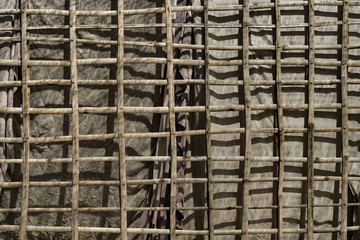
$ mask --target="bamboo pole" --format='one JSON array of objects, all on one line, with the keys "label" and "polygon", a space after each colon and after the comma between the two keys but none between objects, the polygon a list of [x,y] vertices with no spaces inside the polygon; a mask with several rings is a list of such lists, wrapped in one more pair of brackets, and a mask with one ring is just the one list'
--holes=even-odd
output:
[{"label": "bamboo pole", "polygon": [[20,231],[20,235],[19,233],[20,240],[26,240],[27,238],[28,207],[29,195],[29,186],[30,176],[29,169],[30,145],[29,141],[30,133],[30,114],[29,116],[30,98],[29,100],[30,90],[28,85],[29,79],[29,72],[28,67],[29,55],[27,41],[27,24],[28,24],[26,11],[28,7],[28,2],[29,1],[25,0],[20,1],[21,7],[21,51],[22,59],[21,63],[22,79],[22,99],[23,129],[23,159],[22,170],[23,174],[22,189],[21,216]]},{"label": "bamboo pole", "polygon": [[314,0],[309,0],[309,5],[308,7],[309,15],[309,64],[308,69],[309,73],[308,96],[308,115],[307,144],[308,144],[307,155],[308,160],[307,165],[307,229],[307,235],[309,240],[313,240],[314,238],[313,234],[314,230],[314,219],[313,215],[314,197],[314,139],[314,88],[315,68],[315,44],[314,40],[315,34],[315,29],[314,22],[315,24],[314,9]]},{"label": "bamboo pole", "polygon": [[275,41],[276,49],[276,89],[277,109],[278,133],[277,131],[278,137],[279,146],[278,173],[279,178],[278,185],[278,239],[281,240],[283,239],[283,190],[284,168],[284,148],[285,140],[283,118],[282,96],[281,69],[281,45],[282,47],[281,38],[281,11],[280,0],[275,0],[275,9],[276,31]]},{"label": "bamboo pole", "polygon": [[349,150],[348,127],[348,88],[347,84],[348,76],[348,44],[349,40],[348,31],[348,21],[349,1],[347,0],[343,0],[342,27],[342,40],[341,73],[341,98],[342,106],[341,110],[342,114],[342,166],[341,189],[341,240],[347,240],[347,229],[348,207],[348,172]]},{"label": "bamboo pole", "polygon": [[70,22],[69,26],[70,36],[70,75],[71,83],[72,105],[72,165],[73,169],[72,190],[72,203],[71,220],[71,224],[72,240],[78,240],[79,236],[79,232],[78,229],[79,225],[78,218],[78,212],[79,204],[78,206],[79,186],[79,123],[78,98],[77,67],[76,44],[76,0],[70,0],[69,10],[70,12]]},{"label": "bamboo pole", "polygon": [[244,102],[245,110],[245,155],[244,172],[243,195],[243,201],[242,224],[242,232],[244,240],[249,240],[249,227],[248,229],[249,221],[249,199],[250,181],[251,159],[251,97],[249,80],[250,76],[249,71],[249,48],[248,50],[249,42],[249,17],[250,13],[249,4],[249,0],[243,0],[243,28],[242,35],[243,57],[242,61],[243,69],[244,90],[244,94],[245,104]]},{"label": "bamboo pole", "polygon": [[117,0],[117,20],[118,24],[117,55],[117,96],[118,100],[117,105],[118,130],[119,140],[119,163],[120,171],[119,169],[120,181],[120,212],[121,240],[128,240],[127,231],[127,188],[126,171],[125,136],[125,129],[124,106],[124,0]]},{"label": "bamboo pole", "polygon": [[207,166],[207,180],[208,178],[207,187],[208,187],[207,191],[207,198],[208,210],[207,217],[209,233],[209,239],[214,240],[215,236],[214,235],[214,214],[213,210],[214,206],[213,189],[213,166],[212,162],[211,141],[211,121],[210,98],[210,90],[209,67],[210,54],[209,41],[209,32],[208,23],[209,19],[208,8],[208,0],[204,0],[203,20],[204,22],[204,57],[205,63],[204,67],[205,89],[205,103],[206,107],[205,109],[206,121],[205,125],[206,135],[206,148],[207,162],[206,160]]},{"label": "bamboo pole", "polygon": [[167,78],[168,84],[167,89],[168,89],[170,129],[170,141],[171,161],[170,165],[171,177],[171,181],[170,185],[171,189],[170,196],[170,239],[176,239],[176,209],[177,193],[176,189],[177,179],[177,163],[176,159],[177,155],[176,136],[175,108],[175,101],[174,97],[175,93],[174,88],[174,66],[175,62],[173,58],[173,40],[172,23],[171,0],[165,0],[166,18],[166,29],[167,61]]}]

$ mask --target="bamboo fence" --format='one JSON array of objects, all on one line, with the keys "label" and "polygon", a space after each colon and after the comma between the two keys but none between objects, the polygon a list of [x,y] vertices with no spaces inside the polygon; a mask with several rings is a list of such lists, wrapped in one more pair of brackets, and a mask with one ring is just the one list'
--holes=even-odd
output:
[{"label": "bamboo fence", "polygon": [[[349,163],[360,163],[360,158],[349,156],[349,133],[360,132],[360,128],[348,128],[349,109],[360,112],[360,104],[348,103],[348,84],[360,84],[360,79],[348,79],[348,67],[360,67],[360,61],[349,60],[349,49],[360,49],[360,44],[349,44],[349,25],[359,25],[360,21],[349,20],[349,8],[360,5],[360,1],[319,1],[315,0],[287,2],[279,0],[264,4],[252,4],[250,0],[245,0],[239,5],[209,5],[208,0],[204,0],[202,6],[171,6],[171,0],[164,0],[163,7],[147,9],[124,9],[124,0],[117,0],[117,10],[105,11],[82,11],[76,9],[76,0],[70,0],[69,10],[46,9],[28,9],[28,0],[21,0],[21,9],[1,9],[0,15],[20,15],[21,27],[2,27],[0,31],[13,31],[21,33],[21,37],[0,37],[0,42],[21,42],[21,60],[0,60],[0,66],[21,67],[22,79],[18,81],[0,81],[0,88],[19,87],[22,91],[22,107],[0,108],[2,114],[22,114],[23,124],[23,137],[0,137],[0,143],[23,143],[23,155],[21,159],[1,159],[0,163],[21,164],[23,173],[22,182],[1,182],[0,188],[22,188],[22,199],[20,207],[0,209],[0,213],[21,212],[21,222],[17,225],[1,225],[0,231],[18,231],[21,240],[27,239],[27,232],[70,232],[73,240],[79,239],[79,233],[111,233],[120,234],[123,240],[128,239],[128,234],[156,233],[170,235],[171,240],[183,235],[206,235],[212,240],[219,235],[242,235],[245,240],[256,234],[268,234],[277,235],[277,239],[283,239],[285,234],[307,234],[308,239],[314,239],[314,233],[339,232],[342,240],[347,240],[348,232],[360,230],[360,226],[347,225],[348,207],[359,207],[360,203],[348,203],[348,182],[360,181],[360,177],[348,177]],[[171,189],[170,207],[128,207],[127,185],[169,184]],[[167,88],[169,96],[168,106],[154,107],[124,106],[124,87],[128,85],[162,85]],[[30,133],[30,116],[40,114],[59,114],[72,116],[72,135],[66,136],[32,137]],[[34,108],[30,106],[30,87],[49,85],[71,87],[72,108]],[[67,187],[72,189],[71,208],[29,208],[29,189],[36,187]],[[78,207],[79,186],[119,186],[121,207]],[[125,128],[126,113],[167,113],[170,117],[169,132],[127,132]],[[169,137],[171,141],[171,156],[126,156],[125,141],[131,138],[156,138]],[[116,86],[118,96],[117,107],[79,107],[78,86]],[[30,181],[29,174],[30,165],[36,163],[44,164],[61,163],[73,163],[72,181],[46,182]],[[126,164],[138,161],[170,161],[172,171],[169,178],[151,179],[127,179]],[[79,133],[79,114],[116,114],[118,121],[118,131],[114,133],[83,135]],[[120,162],[119,179],[112,181],[79,181],[79,166],[80,162]],[[128,228],[128,211],[165,210],[170,211],[170,229]],[[176,185],[180,183],[187,184],[202,183],[207,185],[207,204],[203,207],[176,207]],[[245,135],[244,156],[212,156],[212,135],[240,133]],[[28,45],[33,42],[70,44],[70,60],[30,60]],[[243,205],[234,207],[214,207],[214,183],[243,183]],[[314,133],[331,132],[341,133],[342,156],[331,158],[314,157]],[[135,63],[167,64],[167,79],[147,79],[133,80],[124,78],[124,65]],[[81,157],[79,153],[80,141],[117,139],[120,155],[116,157]],[[73,153],[71,158],[34,159],[30,157],[30,144],[67,142],[71,143]],[[175,106],[174,90],[175,85],[203,85],[205,90],[205,106]],[[92,227],[79,227],[78,212],[117,212],[121,218],[120,228]],[[253,183],[272,182],[277,184],[277,204],[269,206],[253,206],[250,201],[249,186]],[[314,185],[315,181],[341,181],[341,202],[330,204],[314,204]],[[210,87],[215,86],[243,86],[244,102],[237,105],[212,105]],[[176,230],[176,209],[186,211],[201,210],[207,212],[207,230]],[[206,156],[177,156],[176,136],[202,135],[206,137]],[[71,226],[32,226],[28,224],[28,212],[71,212]],[[166,42],[144,42],[124,41],[126,28],[166,28]],[[242,28],[241,46],[211,45],[209,41],[210,28]],[[83,65],[104,65],[116,65],[117,70],[116,79],[105,80],[87,79],[78,79],[77,67]],[[274,134],[277,138],[277,156],[259,157],[252,154],[252,136],[259,133]],[[341,207],[341,225],[332,228],[314,227],[314,207]],[[277,209],[277,227],[269,229],[252,229],[249,225],[249,213],[250,209]],[[82,44],[117,47],[117,58],[78,59],[76,55],[77,43]],[[214,225],[215,210],[242,209],[241,229],[231,230],[216,229]],[[242,128],[211,129],[211,113],[240,111],[246,123]],[[284,183],[291,181],[305,182],[307,186],[307,199],[305,204],[287,205],[283,203]],[[180,112],[205,113],[205,129],[176,131],[175,114]],[[70,79],[30,79],[29,68],[34,66],[62,66],[70,68]],[[285,157],[285,135],[294,133],[307,134],[307,157]],[[173,28],[185,26],[202,29],[204,38],[203,44],[181,44],[173,42]],[[342,29],[341,44],[333,45],[315,45],[315,28],[325,26],[338,26]],[[176,161],[195,162],[206,162],[206,178],[177,178]],[[213,177],[213,163],[235,161],[244,162],[243,177],[235,178]],[[314,104],[315,89],[325,85],[341,85],[341,103]],[[330,128],[314,127],[314,111],[324,109],[341,111],[341,126]],[[302,208],[307,212],[307,224],[305,228],[291,229],[283,227],[283,209]],[[308,22],[284,26],[281,22],[281,8],[299,6],[308,8]],[[211,80],[209,66],[242,66],[243,80]],[[283,105],[282,87],[294,85],[307,87],[307,104]],[[148,46],[164,49],[167,57],[124,58],[124,48],[128,46]],[[276,89],[275,104],[251,104],[251,87],[273,85]],[[249,45],[249,32],[251,28],[272,29],[275,33],[275,45],[255,46]],[[69,25],[29,27],[27,18],[32,15],[69,16]],[[283,45],[281,31],[286,28],[306,28],[309,34],[306,45]],[[252,113],[259,110],[274,110],[276,114],[276,128],[255,128],[251,126]],[[77,39],[76,32],[80,29],[117,29],[117,40]],[[333,22],[315,22],[315,6],[337,6],[342,9],[342,20]],[[174,80],[174,65],[204,66],[203,79]],[[238,11],[242,14],[241,24],[209,24],[209,12]],[[249,69],[250,65],[275,66],[275,80],[249,81]],[[254,162],[259,163],[272,162],[278,164],[278,174],[274,177],[250,177],[251,166]],[[283,125],[285,111],[307,111],[307,126],[302,128],[290,128]],[[130,15],[144,15],[148,14],[164,14],[166,22],[154,24],[127,24],[123,19]],[[204,21],[200,24],[172,23],[172,14],[181,11],[197,12],[202,14]],[[261,25],[249,24],[251,10],[272,10],[276,19],[273,24]],[[282,78],[282,66],[308,67],[308,80],[288,80]],[[340,163],[342,168],[342,176],[315,176],[314,171],[315,164]],[[117,24],[107,25],[77,25],[76,20],[80,16],[117,17]],[[341,79],[315,80],[315,67],[322,66],[338,67],[341,71]],[[306,176],[296,177],[284,176],[284,167],[287,162],[306,163],[308,171]],[[186,60],[173,59],[173,48],[185,48],[203,51],[202,59]],[[44,38],[31,36],[31,31],[38,30],[59,29],[69,30],[69,38]],[[242,58],[231,60],[214,60],[210,58],[210,50],[236,50],[242,52]],[[341,52],[341,60],[316,60],[315,54],[316,50],[337,50]],[[301,50],[307,52],[307,60],[282,60],[283,51]],[[249,58],[249,52],[256,50],[274,51],[276,59],[262,60]]]}]

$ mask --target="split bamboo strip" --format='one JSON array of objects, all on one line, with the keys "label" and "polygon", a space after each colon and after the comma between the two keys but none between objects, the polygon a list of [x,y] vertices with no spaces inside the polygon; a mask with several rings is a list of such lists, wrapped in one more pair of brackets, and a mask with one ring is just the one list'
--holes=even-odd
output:
[{"label": "split bamboo strip", "polygon": [[212,162],[211,141],[211,122],[210,99],[210,95],[209,62],[210,58],[209,37],[209,32],[208,23],[209,19],[208,8],[208,0],[204,0],[203,20],[204,22],[204,36],[203,34],[204,42],[204,57],[205,63],[204,67],[205,89],[205,98],[206,110],[205,108],[206,120],[205,126],[206,132],[206,148],[207,162],[206,160],[207,166],[207,180],[208,178],[207,187],[208,187],[207,192],[207,202],[208,208],[207,217],[209,233],[209,240],[214,240],[215,236],[214,235],[214,214],[213,210],[214,206],[213,187],[213,166]]},{"label": "split bamboo strip", "polygon": [[175,113],[175,99],[174,80],[174,70],[173,47],[173,36],[171,4],[171,0],[165,0],[166,18],[166,39],[167,51],[166,49],[167,57],[167,78],[168,84],[167,89],[168,99],[170,127],[170,146],[171,158],[170,169],[171,173],[170,194],[170,239],[176,239],[176,213],[177,191],[176,187],[177,171],[177,163],[176,159],[177,155],[176,130]]},{"label": "split bamboo strip", "polygon": [[348,52],[349,32],[348,21],[349,1],[347,0],[343,0],[342,27],[342,40],[341,73],[341,100],[342,106],[341,110],[342,114],[342,136],[341,140],[342,146],[342,167],[341,190],[341,240],[347,240],[347,230],[348,208],[348,180],[349,182],[348,174],[349,148],[348,125],[348,88],[347,84],[348,76]]},{"label": "split bamboo strip", "polygon": [[30,73],[28,67],[29,55],[27,39],[27,25],[28,23],[26,11],[28,7],[28,0],[20,0],[21,10],[21,51],[22,59],[21,63],[22,81],[22,98],[23,129],[23,159],[22,170],[23,174],[22,191],[21,213],[20,234],[20,240],[26,240],[27,238],[28,209],[29,199],[29,186],[30,176],[29,169],[30,145],[29,141],[30,133],[30,114],[29,116],[30,98],[29,100],[30,90],[28,85]]},{"label": "split bamboo strip", "polygon": [[121,239],[126,240],[128,239],[127,232],[127,189],[126,170],[125,137],[125,129],[124,106],[124,0],[117,0],[117,22],[118,26],[117,33],[118,34],[117,45],[117,101],[118,135],[119,139],[118,141],[119,151],[119,161],[120,191],[120,213]]},{"label": "split bamboo strip", "polygon": [[249,199],[250,181],[251,159],[251,101],[251,97],[249,79],[250,81],[249,64],[249,51],[248,46],[250,45],[249,38],[249,21],[250,13],[249,4],[249,0],[243,0],[243,23],[242,36],[243,56],[242,63],[243,69],[244,91],[244,95],[245,103],[244,101],[245,111],[245,155],[244,172],[243,195],[243,200],[242,223],[242,232],[244,240],[249,240],[248,224],[249,226]]},{"label": "split bamboo strip", "polygon": [[69,26],[70,46],[70,73],[71,85],[72,107],[72,172],[73,176],[72,183],[72,203],[71,220],[71,224],[72,240],[78,240],[79,236],[78,226],[79,228],[78,212],[79,204],[78,206],[79,186],[79,127],[78,94],[77,71],[76,41],[76,0],[70,0],[69,8],[70,14]]},{"label": "split bamboo strip", "polygon": [[284,148],[285,140],[283,118],[282,96],[281,73],[281,47],[282,43],[281,38],[281,11],[280,0],[275,0],[275,9],[276,31],[275,42],[276,48],[276,89],[277,111],[277,120],[278,130],[277,134],[278,140],[278,152],[279,156],[278,163],[278,174],[279,178],[278,185],[278,231],[278,239],[281,240],[283,239],[283,190],[284,168],[284,161],[283,163],[284,155]]},{"label": "split bamboo strip", "polygon": [[314,176],[314,94],[315,90],[314,86],[315,72],[315,41],[314,43],[315,31],[314,0],[309,0],[308,12],[309,24],[308,36],[309,52],[308,51],[309,57],[308,75],[309,79],[308,90],[308,110],[307,143],[308,147],[307,152],[307,156],[308,160],[307,165],[307,225],[307,235],[309,240],[313,240],[314,224],[313,210],[314,200],[314,182],[313,184]]}]

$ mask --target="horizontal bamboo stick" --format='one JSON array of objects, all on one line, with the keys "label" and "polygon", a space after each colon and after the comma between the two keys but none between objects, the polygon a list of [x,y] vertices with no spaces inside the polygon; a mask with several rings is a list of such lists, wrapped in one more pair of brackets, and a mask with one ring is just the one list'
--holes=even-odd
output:
[{"label": "horizontal bamboo stick", "polygon": [[[72,140],[71,136],[51,136],[47,137],[30,137],[29,140],[30,143],[46,143],[67,142]],[[169,137],[169,132],[146,132],[142,133],[125,133],[125,138],[150,138]],[[79,137],[80,141],[101,140],[112,139],[117,138],[117,133],[111,133],[109,134],[98,134],[80,135]],[[217,134],[238,133],[242,133],[246,130],[243,128],[237,128],[229,129],[223,128],[225,129],[215,129],[211,130],[211,134]],[[178,132],[177,131],[176,136],[184,136],[205,135],[205,129],[200,129],[198,130],[194,130]],[[279,130],[277,128],[252,128],[253,134],[266,133],[275,133]],[[284,133],[305,133],[307,132],[306,128],[284,128]],[[20,138],[7,138],[1,137],[0,141],[6,143],[22,143],[24,139]],[[339,132],[342,130],[338,128],[315,128],[313,132]],[[349,132],[356,132],[360,131],[360,128],[349,128]]]},{"label": "horizontal bamboo stick", "polygon": [[[170,161],[170,157],[166,156],[127,156],[125,161]],[[60,163],[71,163],[71,158],[52,158],[50,159],[30,159],[29,163],[51,164]],[[83,157],[78,160],[81,162],[113,162],[117,161],[117,157]],[[245,157],[241,156],[214,156],[212,161],[243,161]],[[279,157],[268,156],[255,156],[250,159],[254,162],[277,162]],[[190,162],[194,161],[207,161],[206,156],[190,156],[192,157],[180,156],[182,157],[177,157],[177,161],[186,161]],[[341,158],[337,158],[315,158],[315,164],[332,163],[341,163]],[[303,157],[285,157],[284,162],[298,163],[302,163],[307,162],[307,158]],[[23,159],[1,159],[0,163],[5,163],[9,164],[11,163],[18,164],[22,163]],[[360,163],[360,158],[350,158],[348,163]]]},{"label": "horizontal bamboo stick", "polygon": [[[65,227],[43,226],[27,226],[26,230],[29,231],[54,232],[70,232],[72,227]],[[128,233],[133,233],[142,234],[149,233],[168,234],[171,232],[167,229],[161,229],[139,228],[128,228]],[[78,227],[79,232],[97,232],[116,233],[120,233],[120,228],[80,227]],[[209,234],[207,230],[177,230],[174,232],[178,235],[205,235]],[[248,234],[277,234],[277,229],[248,229]],[[215,230],[214,233],[216,235],[241,235],[243,230],[233,230],[229,229],[227,230]],[[325,228],[323,227],[314,227],[314,233],[323,233],[340,232],[340,227]],[[0,231],[13,232],[19,231],[19,225],[0,225]],[[284,227],[283,232],[285,234],[291,234],[306,233],[307,229],[303,228],[297,229],[296,228],[286,229]],[[351,226],[347,227],[347,231],[358,231],[360,228],[359,226]]]},{"label": "horizontal bamboo stick", "polygon": [[[138,185],[161,184],[170,184],[171,180],[170,178],[163,178],[161,179],[143,179],[127,180],[127,185]],[[48,182],[30,181],[29,184],[30,187],[72,187],[72,181]],[[112,181],[79,181],[79,186],[119,186],[120,181],[116,180]],[[185,184],[204,183],[208,182],[207,178],[178,178],[174,183]],[[213,178],[213,183],[240,183],[244,182],[244,178]],[[314,181],[342,181],[341,176],[314,176]],[[262,177],[257,178],[253,177],[254,178],[249,178],[248,182],[269,182],[278,181],[277,177]],[[0,185],[1,188],[19,188],[22,186],[22,182],[2,182]],[[292,182],[295,181],[307,181],[307,177],[284,177],[284,181]],[[348,177],[348,181],[360,181],[360,177]]]},{"label": "horizontal bamboo stick", "polygon": [[[124,113],[169,113],[168,107],[124,107]],[[71,108],[29,108],[29,114],[72,114]],[[79,107],[79,113],[103,114],[107,114],[116,113],[116,107]],[[232,105],[228,106],[210,106],[210,111],[214,112],[227,111],[244,111],[244,105]],[[186,106],[184,107],[175,107],[175,112],[205,112],[205,106]],[[315,109],[341,109],[341,103],[334,103],[332,104],[315,104]],[[276,110],[276,104],[258,104],[256,105],[252,105],[253,110]],[[21,108],[7,107],[3,108],[0,108],[0,113],[15,114],[21,114]],[[304,110],[308,108],[308,104],[300,104],[298,105],[285,105],[282,107],[286,110]],[[338,131],[338,128],[327,128],[327,130],[324,128],[318,128],[318,131]],[[360,109],[360,104],[349,104],[349,109]]]},{"label": "horizontal bamboo stick", "polygon": [[[29,15],[48,15],[69,16],[69,10],[41,9],[27,9],[26,13]],[[161,7],[157,8],[141,9],[130,9],[124,10],[124,15],[152,14],[165,13],[165,9]],[[75,12],[77,16],[116,16],[116,10],[109,10],[107,11],[77,11]],[[208,6],[208,11],[238,11],[243,9],[243,5],[228,5],[224,6],[218,5]],[[174,6],[170,8],[172,12],[188,11],[197,12],[203,12],[203,6]],[[340,6],[344,5],[342,1],[315,1],[314,5],[325,6]],[[279,6],[284,7],[307,6],[309,2],[305,1],[298,1],[296,2],[281,2]],[[250,4],[249,7],[251,9],[261,9],[274,8],[274,3],[266,3],[264,4]],[[0,9],[0,15],[13,15],[20,14],[20,9]],[[349,4],[351,6],[359,6],[360,3],[356,1],[350,1]]]},{"label": "horizontal bamboo stick", "polygon": [[[70,212],[71,212],[71,208],[65,208],[43,207],[33,207],[29,208],[29,212],[42,213]],[[77,210],[80,212],[89,212],[93,213],[98,212],[113,212],[121,210],[119,207],[81,207]],[[128,207],[127,211],[168,211],[171,209],[168,207]],[[209,207],[199,207],[193,206],[195,207],[178,207],[179,210],[186,211],[207,211]],[[0,208],[0,213],[21,213],[21,208]],[[213,210],[219,211],[223,211],[237,209],[242,209],[242,206],[230,206],[226,207],[213,207]],[[320,208],[338,207],[342,205],[339,203],[335,203],[333,204],[314,204],[313,207]],[[250,206],[249,209],[275,209],[279,207],[276,205],[271,205],[267,206]],[[283,208],[289,209],[298,208],[305,208],[308,206],[305,204],[298,205],[283,205]],[[348,206],[360,206],[360,203],[349,203]]]},{"label": "horizontal bamboo stick", "polygon": [[[46,79],[42,80],[32,80],[29,82],[29,86],[38,86],[55,85],[70,86],[71,84],[70,80],[62,79]],[[167,81],[165,80],[145,79],[124,80],[124,85],[166,85]],[[79,85],[88,86],[112,86],[116,85],[116,80],[79,80],[78,83]],[[243,80],[209,80],[209,85],[243,85]],[[205,81],[202,79],[189,79],[185,80],[174,80],[175,85],[184,85],[201,84],[205,84]],[[320,88],[324,85],[341,84],[341,80],[337,80],[315,80],[314,83],[316,85],[321,85],[316,87]],[[283,85],[308,85],[308,80],[282,80],[281,83]],[[0,87],[17,87],[21,86],[21,81],[0,81]],[[250,85],[275,85],[275,80],[257,80],[255,81],[250,81]],[[349,79],[347,84],[360,84],[360,79]]]},{"label": "horizontal bamboo stick", "polygon": [[[70,60],[29,60],[28,65],[31,66],[70,66]],[[76,61],[78,65],[95,65],[112,64],[116,64],[116,58],[99,58],[95,59],[79,59]],[[123,63],[148,63],[165,64],[167,59],[163,58],[125,58]],[[242,65],[242,60],[209,60],[209,66],[233,66]],[[190,60],[174,59],[174,65],[187,65],[200,66],[204,65],[204,60]],[[281,64],[285,66],[303,66],[308,65],[308,60],[282,60]],[[315,63],[316,66],[340,66],[342,62],[336,61],[316,60]],[[273,60],[258,60],[249,60],[249,65],[275,65],[277,61]],[[7,66],[20,66],[21,62],[17,60],[0,60],[0,65]],[[351,67],[360,67],[360,61],[349,61],[348,64]]]}]

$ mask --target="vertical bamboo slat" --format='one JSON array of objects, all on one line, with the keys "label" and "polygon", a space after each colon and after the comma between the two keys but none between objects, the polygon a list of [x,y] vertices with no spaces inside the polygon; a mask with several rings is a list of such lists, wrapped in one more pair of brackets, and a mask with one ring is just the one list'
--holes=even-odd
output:
[{"label": "vertical bamboo slat", "polygon": [[121,240],[127,240],[127,196],[126,173],[126,168],[125,145],[125,121],[123,107],[124,109],[124,8],[124,0],[118,0],[117,4],[118,38],[117,49],[118,47],[117,58],[117,99],[118,97],[117,108],[118,127],[119,135],[119,161],[120,173],[119,171],[120,179],[120,206],[120,211]]},{"label": "vertical bamboo slat", "polygon": [[174,86],[174,74],[173,51],[173,44],[172,21],[171,4],[171,0],[165,0],[166,16],[166,29],[167,61],[167,79],[168,83],[167,87],[168,89],[169,109],[170,131],[171,164],[170,168],[171,170],[171,177],[170,210],[170,239],[176,239],[176,233],[175,235],[176,225],[176,208],[177,192],[176,188],[177,168],[177,163],[176,156],[177,158],[176,133],[175,111]]},{"label": "vertical bamboo slat", "polygon": [[208,18],[209,20],[208,11],[208,0],[204,0],[204,8],[203,12],[204,16],[204,57],[205,63],[204,68],[205,90],[205,101],[206,107],[205,111],[206,117],[206,142],[207,164],[208,191],[208,217],[209,239],[214,240],[214,223],[213,218],[214,220],[213,205],[213,168],[212,164],[211,141],[211,122],[210,99],[210,93],[209,70],[209,59],[210,55],[209,50],[210,52],[209,45],[209,39]]},{"label": "vertical bamboo slat", "polygon": [[249,14],[250,16],[249,0],[244,0],[243,3],[243,40],[242,44],[243,48],[243,73],[244,87],[245,109],[245,155],[244,170],[243,201],[243,205],[242,228],[244,240],[248,240],[249,236],[248,229],[249,207],[250,172],[251,166],[251,101],[249,71]]},{"label": "vertical bamboo slat", "polygon": [[307,235],[309,240],[313,240],[313,232],[314,228],[313,221],[314,190],[313,184],[314,172],[314,94],[315,62],[315,47],[314,42],[315,30],[314,23],[315,25],[314,8],[314,0],[309,0],[309,49],[309,65],[308,69],[309,73],[308,96],[308,132],[307,137],[308,145],[307,156],[308,160],[307,169]]},{"label": "vertical bamboo slat", "polygon": [[283,118],[282,97],[281,71],[281,11],[280,0],[275,0],[275,8],[276,14],[275,12],[276,24],[276,38],[275,36],[276,41],[275,46],[276,44],[276,85],[277,111],[278,129],[279,147],[278,151],[279,155],[279,163],[278,174],[279,178],[278,185],[278,239],[281,240],[283,239],[283,193],[284,171],[284,145],[285,141],[284,130]]},{"label": "vertical bamboo slat", "polygon": [[70,0],[70,29],[69,27],[70,34],[70,74],[71,84],[72,106],[72,127],[73,125],[72,134],[73,139],[72,142],[72,160],[73,168],[72,191],[72,220],[71,224],[72,236],[72,240],[78,240],[79,231],[78,230],[79,225],[78,222],[78,206],[79,184],[79,123],[78,100],[78,87],[76,55],[76,0]]},{"label": "vertical bamboo slat", "polygon": [[348,14],[349,2],[348,0],[344,0],[343,3],[342,29],[342,46],[341,69],[341,90],[342,112],[342,163],[341,200],[341,240],[347,240],[347,231],[348,199],[348,170],[349,152],[348,129],[348,87],[347,83],[348,77],[348,43],[349,39],[348,34]]},{"label": "vertical bamboo slat", "polygon": [[28,212],[29,188],[29,167],[30,145],[29,141],[30,133],[30,121],[29,110],[30,98],[29,100],[30,91],[28,83],[29,81],[29,73],[28,66],[29,56],[27,38],[27,16],[28,0],[22,0],[21,3],[21,49],[22,59],[21,63],[22,79],[22,96],[23,132],[23,166],[22,173],[23,171],[22,194],[21,212],[20,235],[20,240],[27,240],[27,235],[26,228],[27,230]]}]

